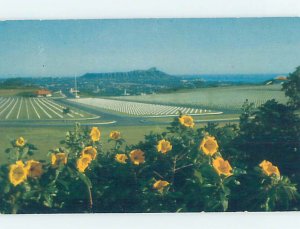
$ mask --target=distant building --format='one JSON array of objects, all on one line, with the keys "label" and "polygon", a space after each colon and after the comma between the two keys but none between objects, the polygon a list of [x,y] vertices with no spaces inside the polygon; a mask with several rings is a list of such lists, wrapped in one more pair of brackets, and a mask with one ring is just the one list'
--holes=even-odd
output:
[{"label": "distant building", "polygon": [[284,80],[282,81],[287,80],[287,77],[285,76],[278,76],[274,79],[279,80]]},{"label": "distant building", "polygon": [[98,87],[97,85],[96,89],[93,90],[93,93],[99,93],[100,91],[99,85]]},{"label": "distant building", "polygon": [[80,91],[73,88],[70,88],[69,92],[72,93],[80,93]]},{"label": "distant building", "polygon": [[129,96],[131,94],[127,93],[127,90],[125,88],[124,90],[124,96]]},{"label": "distant building", "polygon": [[46,89],[41,89],[36,91],[36,96],[39,97],[51,97],[52,96],[52,92]]}]

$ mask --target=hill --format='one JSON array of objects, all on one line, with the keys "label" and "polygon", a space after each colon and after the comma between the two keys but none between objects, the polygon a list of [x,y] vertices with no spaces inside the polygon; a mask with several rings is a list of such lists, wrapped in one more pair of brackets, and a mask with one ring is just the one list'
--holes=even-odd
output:
[{"label": "hill", "polygon": [[125,72],[100,73],[87,73],[79,78],[82,78],[80,79],[91,80],[108,81],[115,83],[129,83],[140,84],[163,85],[179,85],[180,83],[180,79],[159,70],[154,67],[146,70],[137,70]]}]

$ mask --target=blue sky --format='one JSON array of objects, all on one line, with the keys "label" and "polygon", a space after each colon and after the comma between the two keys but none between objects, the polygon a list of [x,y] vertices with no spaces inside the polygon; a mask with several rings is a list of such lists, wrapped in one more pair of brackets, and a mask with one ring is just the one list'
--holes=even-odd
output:
[{"label": "blue sky", "polygon": [[146,69],[154,66],[166,72],[173,74],[220,74],[283,73],[292,72],[300,63],[300,18],[269,18],[259,19],[249,18],[247,19],[160,19],[126,20],[77,20],[55,21],[6,21],[0,22],[0,77],[31,76],[68,76],[79,75],[89,72],[102,72],[125,71],[137,69]]}]

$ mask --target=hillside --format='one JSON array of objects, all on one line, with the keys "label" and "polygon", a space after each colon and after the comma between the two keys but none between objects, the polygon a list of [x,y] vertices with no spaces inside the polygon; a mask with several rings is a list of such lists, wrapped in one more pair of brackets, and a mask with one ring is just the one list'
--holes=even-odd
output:
[{"label": "hillside", "polygon": [[288,101],[281,89],[281,84],[275,84],[273,85],[249,85],[216,87],[212,87],[184,90],[178,90],[176,93],[152,94],[141,96],[127,96],[113,97],[116,99],[136,102],[153,103],[166,105],[187,106],[204,109],[208,109],[220,111],[240,112],[242,106],[246,99],[250,102],[253,102],[256,108],[268,100],[274,99],[284,104]]},{"label": "hillside", "polygon": [[155,68],[151,68],[147,70],[136,70],[127,72],[123,72],[101,73],[88,73],[80,77],[81,79],[86,80],[92,80],[90,79],[104,81],[109,80],[110,82],[125,83],[143,84],[160,85],[164,84],[169,85],[177,85],[181,82],[178,78],[163,72]]}]

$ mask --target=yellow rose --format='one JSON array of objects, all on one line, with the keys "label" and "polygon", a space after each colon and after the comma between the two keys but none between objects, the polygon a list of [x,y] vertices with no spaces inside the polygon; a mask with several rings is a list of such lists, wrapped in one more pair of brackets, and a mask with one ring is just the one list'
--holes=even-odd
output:
[{"label": "yellow rose", "polygon": [[10,182],[15,186],[16,186],[23,182],[27,179],[28,171],[25,167],[24,163],[21,161],[17,161],[16,163],[10,166],[9,177]]},{"label": "yellow rose", "polygon": [[200,145],[200,149],[207,155],[212,156],[217,152],[219,147],[217,142],[214,137],[209,136],[205,136],[207,137],[204,137]]},{"label": "yellow rose", "polygon": [[16,141],[15,144],[19,147],[23,147],[25,144],[25,139],[23,137],[19,137]]},{"label": "yellow rose", "polygon": [[126,154],[116,154],[115,159],[117,162],[124,164],[126,164],[126,161],[128,158]]},{"label": "yellow rose", "polygon": [[120,137],[120,132],[118,131],[111,131],[110,134],[110,138],[114,140],[118,140]]},{"label": "yellow rose", "polygon": [[153,188],[159,191],[159,192],[163,192],[164,188],[168,186],[169,184],[169,182],[163,180],[159,180],[157,181],[153,184]]},{"label": "yellow rose", "polygon": [[27,171],[28,169],[28,176],[33,178],[38,177],[39,177],[43,174],[43,170],[42,165],[39,161],[32,160],[28,160],[30,161],[27,161],[26,166]]},{"label": "yellow rose", "polygon": [[96,127],[93,127],[90,133],[90,136],[93,142],[98,141],[100,140],[100,136],[101,136],[100,130]]},{"label": "yellow rose", "polygon": [[218,174],[219,175],[223,175],[227,177],[232,175],[232,168],[228,161],[223,159],[222,157],[217,157],[217,158],[213,160],[213,166],[216,171]]},{"label": "yellow rose", "polygon": [[60,153],[54,154],[55,153],[51,154],[51,163],[53,167],[57,167],[61,164],[66,164],[67,162],[67,157],[66,153]]},{"label": "yellow rose", "polygon": [[83,173],[89,165],[91,163],[92,159],[91,155],[87,154],[85,154],[81,156],[77,161],[77,169],[81,172]]},{"label": "yellow rose", "polygon": [[82,150],[81,155],[85,155],[86,154],[90,155],[93,160],[95,159],[97,155],[97,151],[94,147],[90,146],[89,146],[87,147],[86,147]]},{"label": "yellow rose", "polygon": [[144,152],[139,149],[137,149],[130,152],[130,158],[133,164],[138,165],[145,162]]},{"label": "yellow rose", "polygon": [[180,117],[179,116],[179,121],[183,126],[193,128],[194,126],[194,121],[192,117],[188,115],[184,115]]},{"label": "yellow rose", "polygon": [[279,177],[280,176],[280,172],[277,166],[275,166],[270,162],[265,160],[261,162],[259,166],[261,167],[263,171],[266,175],[271,176],[273,174]]},{"label": "yellow rose", "polygon": [[170,142],[166,140],[162,139],[164,140],[160,140],[158,143],[157,147],[157,151],[163,153],[163,154],[167,153],[167,152],[172,150],[172,146]]}]

